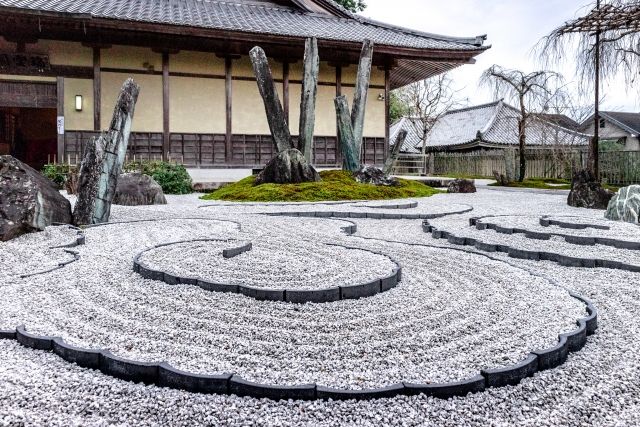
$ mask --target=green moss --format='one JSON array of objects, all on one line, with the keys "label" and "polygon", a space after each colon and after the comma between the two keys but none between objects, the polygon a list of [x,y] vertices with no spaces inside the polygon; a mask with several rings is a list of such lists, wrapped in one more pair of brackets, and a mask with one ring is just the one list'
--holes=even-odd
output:
[{"label": "green moss", "polygon": [[[533,188],[538,189],[561,190],[571,190],[571,185],[570,181],[564,179],[548,178],[529,178],[531,179],[526,179],[522,182],[517,181],[509,183],[508,187],[519,188]],[[489,186],[501,186],[497,183],[493,183]]]},{"label": "green moss", "polygon": [[248,177],[238,182],[224,187],[202,197],[205,200],[217,200],[251,202],[270,202],[283,201],[304,202],[352,200],[371,200],[394,199],[414,197],[428,197],[442,192],[417,182],[399,179],[399,186],[388,187],[357,183],[349,172],[333,170],[320,172],[322,181],[315,183],[289,184],[266,184],[254,186],[255,177]]}]

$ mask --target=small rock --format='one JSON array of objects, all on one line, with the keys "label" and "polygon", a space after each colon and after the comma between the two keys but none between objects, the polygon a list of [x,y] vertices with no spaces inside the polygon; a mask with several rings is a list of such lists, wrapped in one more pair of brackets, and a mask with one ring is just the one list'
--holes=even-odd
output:
[{"label": "small rock", "polygon": [[476,187],[473,180],[461,179],[456,179],[449,184],[447,192],[450,193],[476,193]]},{"label": "small rock", "polygon": [[120,175],[118,181],[113,203],[117,205],[131,206],[150,205],[158,205],[167,204],[162,188],[152,177],[138,173],[126,173]]}]

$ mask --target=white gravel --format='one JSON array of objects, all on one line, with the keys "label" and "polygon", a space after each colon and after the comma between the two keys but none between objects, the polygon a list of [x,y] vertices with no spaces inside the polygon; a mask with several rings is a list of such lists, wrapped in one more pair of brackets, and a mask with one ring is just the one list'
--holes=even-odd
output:
[{"label": "white gravel", "polygon": [[397,265],[388,257],[362,250],[296,241],[289,239],[272,237],[256,241],[251,250],[232,258],[227,259],[222,256],[223,249],[239,246],[244,242],[193,242],[161,247],[144,253],[139,260],[144,265],[158,271],[167,272],[178,277],[202,279],[210,282],[246,286],[269,289],[294,289],[313,290],[369,283],[377,279],[388,277]]},{"label": "white gravel", "polygon": [[[559,332],[572,329],[576,318],[584,315],[584,307],[549,280],[529,274],[525,269],[558,280],[562,285],[593,299],[601,314],[600,329],[583,350],[570,356],[565,366],[539,374],[521,384],[448,401],[419,397],[403,397],[370,402],[275,402],[216,396],[203,396],[126,383],[66,363],[54,355],[28,350],[9,340],[0,344],[0,424],[55,425],[380,425],[635,425],[639,423],[640,361],[628,356],[640,351],[636,314],[640,314],[638,274],[609,270],[564,268],[552,263],[513,260],[491,261],[481,255],[349,237],[340,232],[341,221],[256,216],[250,207],[193,209],[199,204],[193,196],[170,198],[171,205],[159,208],[117,208],[114,217],[120,220],[132,218],[209,216],[242,222],[242,233],[234,223],[198,220],[112,225],[87,230],[87,245],[80,248],[82,259],[64,269],[25,280],[12,277],[1,285],[0,328],[26,322],[28,330],[64,337],[73,343],[95,347],[110,347],[116,354],[146,360],[167,360],[177,366],[199,372],[235,371],[248,379],[285,384],[313,381],[340,387],[375,386],[403,380],[424,382],[463,378],[485,366],[503,366],[524,357],[529,350],[551,344]],[[228,238],[279,243],[276,237],[292,239],[315,255],[322,243],[333,242],[384,252],[404,265],[403,283],[394,290],[363,300],[299,306],[258,301],[238,295],[224,295],[144,280],[130,270],[130,260],[138,250],[162,242],[201,238]],[[564,207],[564,197],[480,190],[476,195],[438,195],[421,203],[423,210],[431,206],[441,210],[470,203],[475,212],[439,220],[454,229],[472,216],[492,214],[544,214],[571,215],[583,212]],[[434,240],[420,230],[420,221],[357,220],[360,235],[446,246],[444,241]],[[12,249],[19,258],[28,250],[20,238]],[[523,212],[523,199],[531,208]]]}]

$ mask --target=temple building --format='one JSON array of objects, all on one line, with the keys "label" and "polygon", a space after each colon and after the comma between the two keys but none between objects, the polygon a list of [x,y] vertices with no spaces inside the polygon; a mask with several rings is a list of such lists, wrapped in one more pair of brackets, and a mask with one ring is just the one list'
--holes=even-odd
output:
[{"label": "temple building", "polygon": [[108,126],[119,89],[126,78],[131,77],[142,87],[134,119],[128,154],[130,160],[161,159],[176,161],[195,168],[254,168],[265,164],[275,152],[248,53],[251,48],[259,44],[268,55],[292,134],[297,135],[305,38],[317,37],[321,62],[316,113],[314,163],[320,167],[333,167],[342,163],[337,145],[334,97],[342,93],[352,98],[362,41],[369,39],[375,43],[374,58],[364,134],[364,160],[368,163],[382,164],[389,147],[389,91],[469,63],[487,48],[484,37],[458,38],[435,35],[380,23],[349,12],[329,0],[0,0],[0,154],[11,154],[37,168],[50,161],[77,163],[89,138]]}]

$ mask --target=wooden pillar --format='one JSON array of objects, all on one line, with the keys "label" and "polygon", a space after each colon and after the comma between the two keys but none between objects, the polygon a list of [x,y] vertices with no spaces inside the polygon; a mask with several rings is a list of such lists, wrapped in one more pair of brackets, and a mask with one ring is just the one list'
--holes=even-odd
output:
[{"label": "wooden pillar", "polygon": [[285,117],[288,125],[290,122],[290,91],[289,87],[290,83],[290,67],[289,63],[285,61],[283,64],[283,106]]},{"label": "wooden pillar", "polygon": [[225,155],[226,163],[230,164],[232,160],[232,98],[233,94],[232,87],[232,74],[233,68],[232,57],[228,56],[225,59],[225,89],[226,111],[226,123],[225,146]]},{"label": "wooden pillar", "polygon": [[[336,122],[336,143],[335,147],[336,153],[336,166],[342,167],[342,152],[340,146],[340,131],[339,120],[337,117]],[[342,65],[336,65],[336,98],[342,96]]]},{"label": "wooden pillar", "polygon": [[164,161],[170,160],[170,92],[169,69],[169,53],[165,52],[162,55],[162,74],[163,96],[163,150],[162,157]]},{"label": "wooden pillar", "polygon": [[97,47],[93,47],[93,94],[94,116],[94,131],[101,131],[101,50]]},{"label": "wooden pillar", "polygon": [[390,69],[387,65],[385,68],[385,94],[384,92],[385,100],[385,138],[384,147],[383,164],[387,159],[390,155],[389,149],[390,143],[390,125],[391,127],[390,118],[390,94],[391,90],[390,81]]},{"label": "wooden pillar", "polygon": [[64,78],[59,76],[57,78],[57,114],[58,128],[57,135],[57,162],[64,163],[65,130],[64,117]]}]

